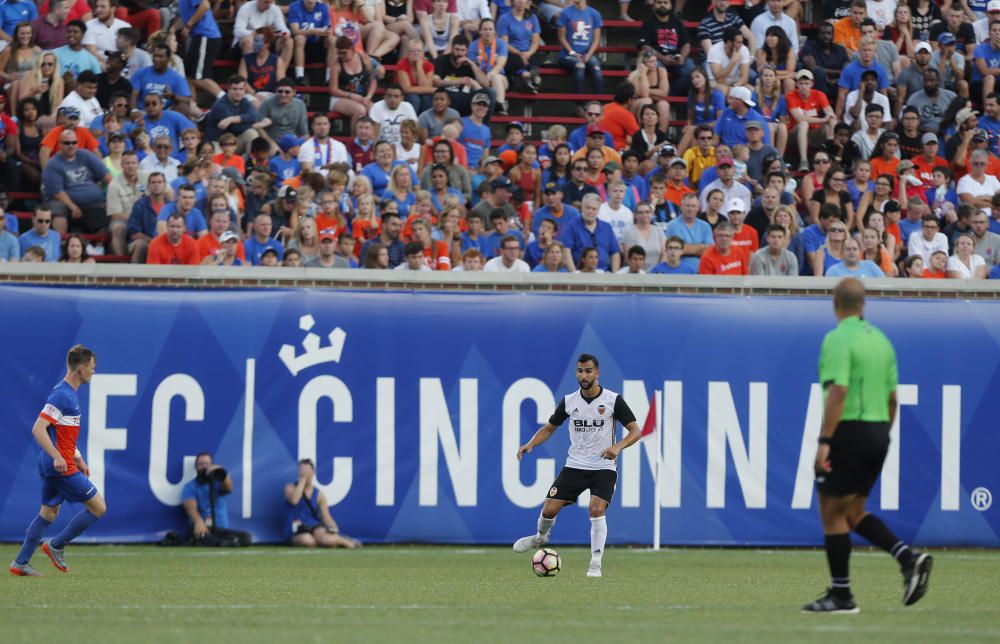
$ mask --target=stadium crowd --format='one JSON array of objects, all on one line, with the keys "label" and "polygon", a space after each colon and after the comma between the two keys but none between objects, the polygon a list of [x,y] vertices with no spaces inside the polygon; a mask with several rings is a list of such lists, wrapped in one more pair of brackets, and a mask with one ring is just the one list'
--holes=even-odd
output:
[{"label": "stadium crowd", "polygon": [[[516,120],[508,94],[545,92],[546,42],[559,46],[551,62],[566,73],[577,94],[604,95],[605,18],[585,0],[296,0],[285,6],[270,0],[176,0],[149,4],[144,0],[6,0],[0,7],[0,183],[6,192],[33,194],[30,228],[21,232],[15,214],[0,217],[0,261],[89,262],[119,257],[135,263],[290,266],[407,270],[587,272],[1000,278],[1000,0],[822,0],[812,26],[800,0],[714,1],[710,7],[686,7],[703,17],[694,28],[684,24],[671,0],[617,4],[618,18],[640,20],[637,49],[625,58],[627,75],[604,100],[583,101],[564,112],[570,122],[582,106],[580,126],[551,125],[537,142],[529,140],[530,123]],[[325,69],[330,111],[309,112],[307,70]],[[494,146],[493,130],[503,124],[504,139]],[[219,73],[232,58],[235,74]]]}]

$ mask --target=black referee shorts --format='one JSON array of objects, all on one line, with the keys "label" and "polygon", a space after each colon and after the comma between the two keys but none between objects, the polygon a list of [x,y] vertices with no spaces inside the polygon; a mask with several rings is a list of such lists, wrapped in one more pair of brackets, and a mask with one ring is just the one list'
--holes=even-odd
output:
[{"label": "black referee shorts", "polygon": [[560,472],[549,491],[547,498],[559,500],[574,504],[583,490],[589,490],[592,496],[600,498],[610,504],[614,494],[617,480],[617,471],[605,469],[595,470],[586,470],[564,467]]},{"label": "black referee shorts", "polygon": [[831,496],[843,496],[856,495],[868,497],[872,488],[880,475],[890,442],[889,436],[890,424],[879,422],[845,421],[838,425],[832,440],[829,455],[832,471],[824,473],[817,473],[816,486],[820,493]]}]

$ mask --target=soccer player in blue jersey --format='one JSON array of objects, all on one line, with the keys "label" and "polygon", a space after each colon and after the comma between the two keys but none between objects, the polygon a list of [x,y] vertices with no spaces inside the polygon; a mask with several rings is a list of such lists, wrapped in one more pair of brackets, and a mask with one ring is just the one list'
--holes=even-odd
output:
[{"label": "soccer player in blue jersey", "polygon": [[51,392],[32,429],[32,434],[41,448],[39,456],[39,473],[42,480],[41,507],[38,515],[28,526],[25,540],[16,558],[11,564],[9,570],[14,576],[41,576],[30,564],[30,559],[48,528],[58,515],[62,503],[69,500],[85,506],[57,536],[42,544],[42,549],[56,568],[63,572],[70,572],[64,560],[64,546],[82,533],[106,513],[106,503],[87,476],[89,470],[76,445],[81,423],[81,410],[78,395],[79,386],[90,382],[96,368],[95,353],[82,345],[76,345],[68,351],[66,376]]}]

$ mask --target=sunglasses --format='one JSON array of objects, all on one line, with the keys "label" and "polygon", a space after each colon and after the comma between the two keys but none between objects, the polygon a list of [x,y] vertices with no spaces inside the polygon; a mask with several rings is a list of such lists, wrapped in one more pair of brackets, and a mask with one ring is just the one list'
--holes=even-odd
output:
[{"label": "sunglasses", "polygon": [[35,221],[36,223],[49,224],[51,223],[52,219],[36,219]]},{"label": "sunglasses", "polygon": [[825,158],[818,158],[814,160],[814,164],[826,164],[830,163],[830,160]]},{"label": "sunglasses", "polygon": [[282,95],[289,95],[293,94],[293,90],[279,90],[275,93]]},{"label": "sunglasses", "polygon": [[56,63],[52,62],[42,62],[39,67],[54,67]]},{"label": "sunglasses", "polygon": [[72,145],[77,145],[79,141],[61,141],[60,143],[63,145],[71,146]]},{"label": "sunglasses", "polygon": [[831,228],[830,231],[832,234],[833,232],[840,233],[846,233],[846,229],[844,228]]}]

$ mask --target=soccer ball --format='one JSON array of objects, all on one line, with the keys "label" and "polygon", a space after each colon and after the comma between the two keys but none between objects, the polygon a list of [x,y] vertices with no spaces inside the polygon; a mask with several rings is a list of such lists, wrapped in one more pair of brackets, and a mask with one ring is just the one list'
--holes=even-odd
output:
[{"label": "soccer ball", "polygon": [[536,551],[532,558],[532,568],[535,574],[540,577],[550,577],[555,575],[559,572],[561,565],[561,557],[553,548],[543,548]]}]

